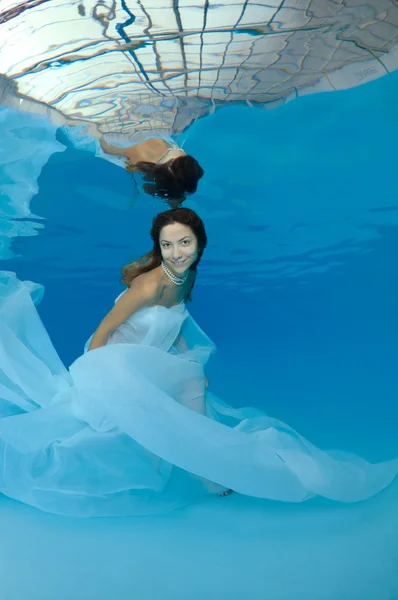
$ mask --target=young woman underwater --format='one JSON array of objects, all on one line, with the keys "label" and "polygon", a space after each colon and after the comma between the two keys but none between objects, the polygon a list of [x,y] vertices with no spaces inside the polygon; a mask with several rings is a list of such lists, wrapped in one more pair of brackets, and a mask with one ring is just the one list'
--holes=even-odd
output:
[{"label": "young woman underwater", "polygon": [[130,515],[149,514],[174,509],[208,494],[227,494],[232,490],[245,495],[289,502],[300,502],[317,495],[344,502],[355,502],[376,494],[392,482],[398,471],[398,460],[373,465],[352,454],[319,450],[287,425],[253,408],[234,409],[219,400],[206,388],[205,366],[215,346],[190,316],[186,304],[192,293],[197,273],[207,242],[204,224],[191,209],[179,208],[160,213],[154,220],[151,232],[153,249],[141,259],[123,268],[123,281],[126,287],[87,344],[87,351],[66,370],[53,347],[35,308],[42,292],[39,285],[18,280],[13,274],[3,273],[0,279],[0,493],[50,512],[80,516]]}]

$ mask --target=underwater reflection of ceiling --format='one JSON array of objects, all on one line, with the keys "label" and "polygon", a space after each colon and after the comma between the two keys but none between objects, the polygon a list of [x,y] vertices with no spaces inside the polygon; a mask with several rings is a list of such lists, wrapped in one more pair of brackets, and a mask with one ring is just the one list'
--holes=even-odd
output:
[{"label": "underwater reflection of ceiling", "polygon": [[131,98],[139,98],[146,107],[159,102],[178,101],[196,105],[196,115],[208,112],[209,106],[227,102],[243,102],[275,105],[302,94],[351,87],[383,75],[395,69],[398,62],[398,4],[396,0],[212,0],[190,1],[180,0],[1,0],[0,12],[0,104],[17,106],[16,97],[24,110],[49,111],[53,121],[62,118],[109,123],[129,110]]}]

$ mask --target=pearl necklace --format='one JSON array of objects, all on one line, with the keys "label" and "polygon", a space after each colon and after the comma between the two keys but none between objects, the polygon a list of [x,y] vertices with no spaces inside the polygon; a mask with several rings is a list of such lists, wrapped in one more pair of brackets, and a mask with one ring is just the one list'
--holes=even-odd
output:
[{"label": "pearl necklace", "polygon": [[162,261],[162,266],[163,270],[166,275],[174,284],[179,286],[184,284],[187,279],[188,275],[188,270],[183,277],[179,277],[173,274],[164,261]]}]

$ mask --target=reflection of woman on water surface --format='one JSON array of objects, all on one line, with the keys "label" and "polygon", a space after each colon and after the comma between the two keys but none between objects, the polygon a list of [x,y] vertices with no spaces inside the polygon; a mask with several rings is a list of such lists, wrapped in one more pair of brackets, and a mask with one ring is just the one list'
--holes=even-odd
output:
[{"label": "reflection of woman on water surface", "polygon": [[178,204],[185,200],[186,196],[195,192],[199,180],[205,173],[195,158],[186,154],[184,150],[179,147],[172,138],[163,139],[155,137],[124,148],[110,144],[102,138],[100,144],[103,151],[107,154],[119,156],[125,158],[125,169],[130,172],[137,172],[143,174],[146,182],[143,187],[148,194],[158,196],[168,200],[172,203]]}]

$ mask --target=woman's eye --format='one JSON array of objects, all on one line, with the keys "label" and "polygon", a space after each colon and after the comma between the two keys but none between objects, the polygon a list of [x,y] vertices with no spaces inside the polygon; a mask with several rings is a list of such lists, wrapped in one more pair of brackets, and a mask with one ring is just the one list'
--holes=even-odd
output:
[{"label": "woman's eye", "polygon": [[183,243],[183,245],[189,245],[190,244],[190,240],[184,240]]}]

